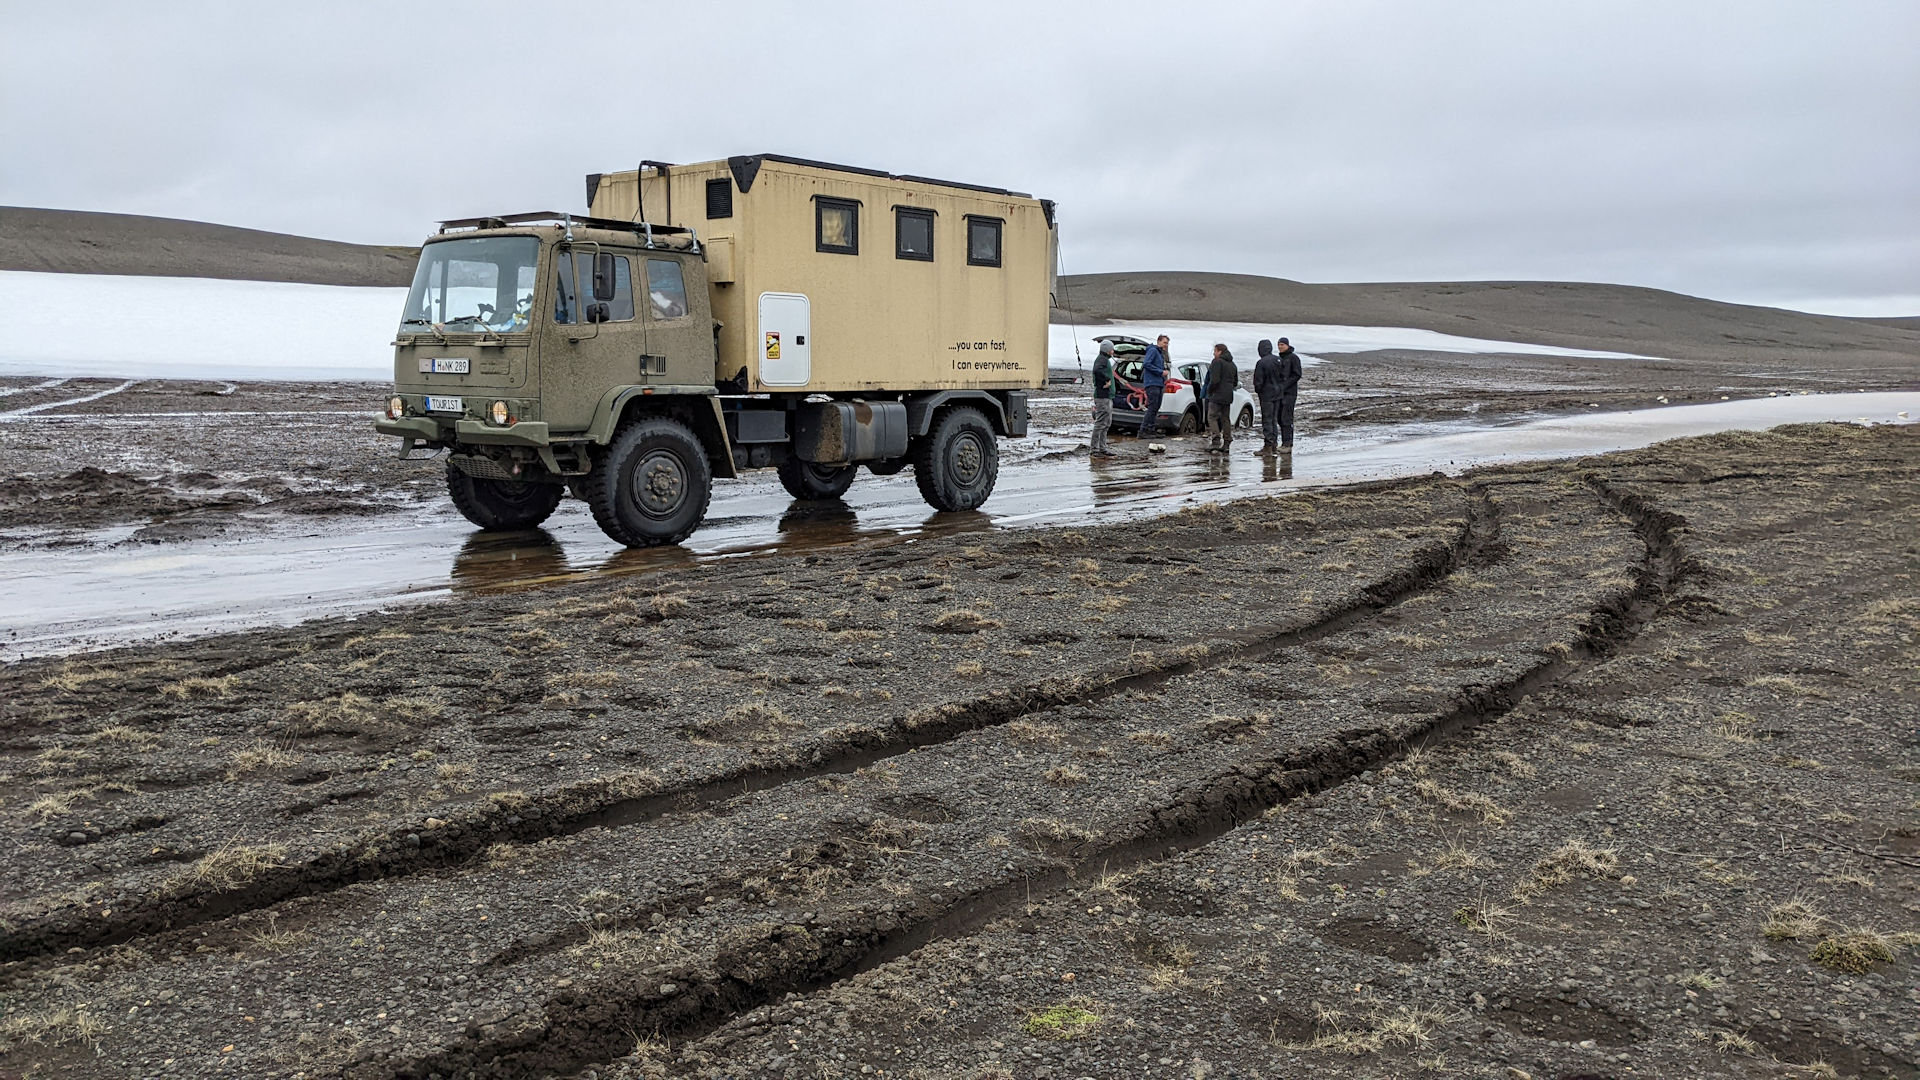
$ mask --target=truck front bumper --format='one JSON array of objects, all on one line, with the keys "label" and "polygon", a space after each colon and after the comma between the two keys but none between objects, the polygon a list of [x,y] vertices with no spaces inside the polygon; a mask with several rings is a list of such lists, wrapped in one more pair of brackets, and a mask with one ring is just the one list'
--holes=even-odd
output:
[{"label": "truck front bumper", "polygon": [[521,421],[506,427],[494,426],[481,421],[461,420],[455,422],[456,440],[461,443],[534,447],[547,447],[550,441],[548,423],[539,421]]},{"label": "truck front bumper", "polygon": [[519,446],[540,448],[550,444],[548,423],[539,421],[522,421],[506,427],[498,427],[481,421],[461,419],[453,422],[450,433],[439,419],[431,417],[405,417],[398,419],[376,418],[374,426],[378,433],[423,443],[449,440],[465,444]]},{"label": "truck front bumper", "polygon": [[375,430],[381,434],[395,436],[422,442],[431,441],[440,438],[439,423],[430,417],[406,417],[398,419],[382,418],[375,419]]}]

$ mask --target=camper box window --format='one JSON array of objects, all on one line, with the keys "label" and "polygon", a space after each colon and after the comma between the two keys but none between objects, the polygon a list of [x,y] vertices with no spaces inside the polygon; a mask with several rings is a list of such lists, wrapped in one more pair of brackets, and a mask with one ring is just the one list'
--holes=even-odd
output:
[{"label": "camper box window", "polygon": [[816,250],[822,252],[849,254],[858,254],[858,218],[859,204],[853,201],[816,196]]},{"label": "camper box window", "polygon": [[896,218],[896,257],[901,259],[933,262],[934,212],[929,210],[895,206]]},{"label": "camper box window", "polygon": [[1001,250],[1003,219],[968,215],[967,220],[968,265],[998,267],[1002,265]]}]

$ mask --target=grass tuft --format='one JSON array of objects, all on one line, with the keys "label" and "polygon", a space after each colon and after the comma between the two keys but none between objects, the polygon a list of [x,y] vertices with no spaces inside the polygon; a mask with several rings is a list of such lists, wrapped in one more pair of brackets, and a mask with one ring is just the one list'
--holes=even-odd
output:
[{"label": "grass tuft", "polygon": [[1102,1017],[1079,1004],[1067,1003],[1048,1007],[1040,1012],[1029,1015],[1021,1026],[1029,1036],[1057,1040],[1069,1040],[1079,1038],[1087,1034],[1102,1021]]},{"label": "grass tuft", "polygon": [[1865,927],[1854,927],[1824,938],[1811,949],[1809,956],[1813,961],[1833,970],[1856,975],[1866,975],[1876,964],[1892,962],[1895,954],[1892,944],[1885,935]]}]

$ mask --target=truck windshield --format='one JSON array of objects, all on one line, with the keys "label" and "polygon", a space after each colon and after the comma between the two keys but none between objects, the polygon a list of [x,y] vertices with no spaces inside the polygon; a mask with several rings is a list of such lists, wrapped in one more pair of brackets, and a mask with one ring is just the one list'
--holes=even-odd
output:
[{"label": "truck windshield", "polygon": [[432,326],[471,331],[513,332],[528,329],[531,318],[539,245],[533,237],[477,237],[431,242],[424,246],[402,318],[400,333],[427,333]]}]

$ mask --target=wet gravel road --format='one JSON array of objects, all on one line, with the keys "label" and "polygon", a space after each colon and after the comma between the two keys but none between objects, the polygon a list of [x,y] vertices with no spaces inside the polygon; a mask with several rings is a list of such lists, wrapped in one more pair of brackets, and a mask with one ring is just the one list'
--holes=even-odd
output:
[{"label": "wet gravel road", "polygon": [[[1463,420],[1339,425],[1306,435],[1292,456],[1259,456],[1256,438],[1242,438],[1225,460],[1206,454],[1200,439],[1167,439],[1165,454],[1149,454],[1139,440],[1117,439],[1118,459],[1090,462],[1079,439],[1083,400],[1056,396],[1036,404],[1036,437],[1009,444],[995,497],[977,514],[937,515],[923,503],[910,476],[878,477],[863,473],[842,502],[797,503],[765,472],[718,485],[707,524],[681,548],[629,552],[601,535],[582,504],[569,499],[541,531],[508,535],[481,534],[454,512],[436,483],[438,463],[369,463],[366,468],[403,469],[411,478],[394,493],[357,481],[258,478],[201,483],[208,502],[155,523],[151,516],[83,532],[21,529],[0,553],[0,570],[13,584],[0,603],[0,659],[256,625],[279,624],[438,599],[463,591],[548,585],[561,580],[670,570],[716,558],[901,543],[947,534],[1145,519],[1197,504],[1434,471],[1452,473],[1494,462],[1563,458],[1640,446],[1671,437],[1827,419],[1900,422],[1900,414],[1920,415],[1920,394],[1849,394],[1750,399],[1705,405],[1539,418],[1500,424]],[[106,480],[107,500],[135,482]],[[103,498],[98,491],[80,491],[71,498],[83,505]],[[161,526],[182,538],[165,541],[150,535]],[[203,414],[203,422],[231,423],[217,412]],[[274,497],[262,503],[257,492],[274,484]],[[176,477],[171,491],[195,492]]]}]

